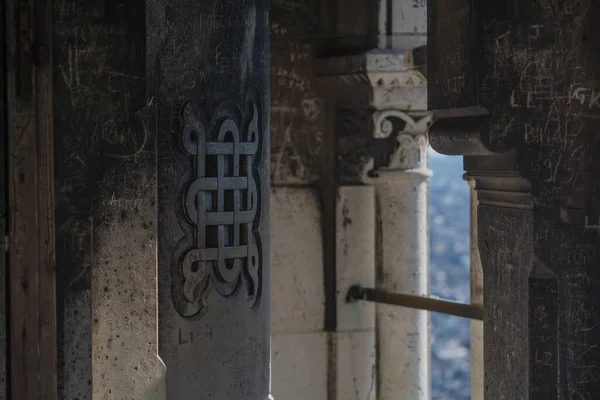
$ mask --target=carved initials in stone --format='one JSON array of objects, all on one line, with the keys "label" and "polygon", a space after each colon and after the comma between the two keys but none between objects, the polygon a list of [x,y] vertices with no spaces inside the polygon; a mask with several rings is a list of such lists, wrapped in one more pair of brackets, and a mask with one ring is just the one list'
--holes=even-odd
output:
[{"label": "carved initials in stone", "polygon": [[218,107],[211,118],[200,113],[196,103],[190,100],[183,104],[181,117],[183,126],[180,135],[180,150],[192,161],[190,170],[183,178],[186,182],[179,194],[183,212],[179,222],[186,235],[176,247],[174,261],[174,286],[172,292],[176,306],[182,315],[191,316],[200,313],[212,284],[220,295],[228,297],[237,293],[240,284],[245,287],[248,307],[255,307],[260,291],[260,238],[257,230],[261,195],[257,167],[261,153],[260,129],[262,125],[259,95],[252,93],[247,98],[246,115],[242,116],[242,112],[236,104],[227,101]]}]

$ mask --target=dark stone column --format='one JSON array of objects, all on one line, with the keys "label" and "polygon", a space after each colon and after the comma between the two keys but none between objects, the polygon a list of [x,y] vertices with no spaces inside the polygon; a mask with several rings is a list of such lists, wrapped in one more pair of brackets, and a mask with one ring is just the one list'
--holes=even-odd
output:
[{"label": "dark stone column", "polygon": [[53,3],[54,105],[57,241],[57,289],[59,316],[59,398],[127,398],[133,395],[145,399],[164,399],[164,366],[157,355],[156,226],[156,167],[155,134],[148,129],[152,103],[150,90],[154,85],[147,75],[146,46],[145,1],[137,0],[120,4],[91,1],[76,2],[61,0]]},{"label": "dark stone column", "polygon": [[159,303],[159,353],[167,368],[167,399],[202,398],[264,400],[269,394],[270,331],[269,310],[269,115],[268,2],[264,0],[232,0],[178,1],[148,1],[148,41],[149,103],[153,106],[150,129],[157,134],[158,165],[158,259]]},{"label": "dark stone column", "polygon": [[146,1],[110,2],[61,0],[53,3],[54,97],[57,241],[60,398],[129,398],[186,400],[192,398],[265,400],[269,395],[269,115],[268,2],[260,0],[212,1]]},{"label": "dark stone column", "polygon": [[[7,280],[7,260],[4,254],[0,257],[0,398],[5,397],[8,385],[7,380],[7,363],[9,350],[6,331],[7,325],[6,323],[8,314],[7,304],[8,296],[6,278]],[[0,172],[0,253],[6,251],[8,245],[7,236],[3,233],[7,232],[7,220],[8,214],[6,174]],[[7,165],[6,135],[3,130],[0,136],[0,161],[3,165]],[[5,105],[5,96],[0,97],[0,122],[1,126],[6,126]],[[5,76],[5,55],[3,51],[0,51],[0,76]],[[5,43],[5,30],[0,28],[0,42]],[[0,20],[5,21],[4,6],[0,6]]]},{"label": "dark stone column", "polygon": [[600,114],[598,72],[600,39],[592,34],[600,11],[600,3],[592,1],[566,2],[555,0],[540,2],[493,1],[476,8],[471,1],[432,1],[429,10],[429,107],[435,112],[430,134],[431,145],[441,153],[465,155],[465,169],[475,179],[479,202],[479,245],[484,273],[484,295],[485,397],[494,399],[594,398],[600,387],[600,273],[597,266],[600,261],[600,190],[597,124]]}]

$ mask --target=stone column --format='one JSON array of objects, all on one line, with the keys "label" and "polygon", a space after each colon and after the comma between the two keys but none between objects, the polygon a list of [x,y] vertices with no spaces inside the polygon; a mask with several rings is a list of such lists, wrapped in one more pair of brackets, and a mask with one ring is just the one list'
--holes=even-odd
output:
[{"label": "stone column", "polygon": [[484,274],[484,341],[485,399],[593,399],[600,387],[600,272],[600,187],[598,155],[600,144],[597,127],[600,116],[597,49],[600,37],[588,34],[600,14],[599,4],[589,1],[575,3],[559,1],[507,3],[501,0],[488,1],[485,8],[455,1],[435,0],[430,2],[429,70],[430,74],[429,98],[435,121],[429,132],[432,145],[439,153],[464,155],[465,170],[475,179],[478,199],[478,243]]},{"label": "stone column", "polygon": [[329,361],[333,347],[328,325],[331,310],[336,306],[329,296],[335,290],[325,278],[335,267],[332,257],[335,253],[332,235],[326,234],[335,228],[327,221],[335,218],[333,204],[327,205],[331,188],[328,175],[335,158],[331,152],[326,103],[312,67],[315,54],[321,51],[327,31],[327,19],[322,17],[329,6],[328,1],[306,1],[302,2],[270,1],[270,46],[271,186],[270,204],[271,238],[271,339],[272,393],[275,399],[302,400],[326,400],[329,395],[332,365]]},{"label": "stone column", "polygon": [[[471,176],[465,174],[464,178],[468,182],[470,190],[470,274],[471,304],[478,306],[483,306],[483,270],[479,253],[478,238],[477,212],[478,208],[477,192],[475,189],[475,179]],[[472,320],[471,323],[470,349],[471,353],[471,400],[484,400],[484,385],[483,334],[483,321]]]},{"label": "stone column", "polygon": [[[413,51],[374,51],[356,56],[324,59],[318,61],[318,72],[329,91],[334,107],[339,177],[338,210],[345,208],[350,192],[354,200],[362,196],[374,196],[375,208],[375,226],[372,234],[376,242],[375,272],[371,278],[368,274],[368,264],[355,263],[356,257],[347,265],[338,265],[338,297],[350,286],[342,277],[353,276],[356,283],[368,286],[371,281],[377,287],[403,292],[427,295],[429,291],[428,191],[427,144],[426,132],[429,120],[426,108],[426,78],[413,63]],[[400,395],[412,399],[428,399],[430,391],[428,313],[383,305],[350,305],[339,302],[338,319],[338,331],[347,325],[341,325],[350,307],[362,307],[363,329],[375,313],[377,390],[376,398],[381,400],[396,399]],[[363,238],[360,246],[367,246],[369,236],[366,226],[348,236],[344,229],[338,229],[338,245],[348,245],[347,239]],[[371,212],[369,199],[365,197],[365,208],[354,210],[351,219],[338,214],[338,227],[345,219],[364,221],[367,214]],[[362,367],[365,371],[353,371],[360,376],[368,376],[369,362],[363,359]],[[346,258],[339,247],[337,263],[345,262]],[[346,370],[343,365],[338,365],[338,370]],[[369,340],[365,335],[363,346]]]},{"label": "stone column", "polygon": [[53,3],[53,51],[57,240],[57,290],[59,306],[59,367],[60,398],[183,400],[192,398],[265,400],[269,395],[270,332],[269,315],[269,102],[268,1],[154,1],[134,0],[121,3],[59,0]]},{"label": "stone column", "polygon": [[151,129],[157,137],[158,237],[159,355],[167,367],[167,399],[182,400],[193,398],[223,400],[235,399],[264,400],[269,396],[270,354],[270,305],[269,162],[270,158],[268,0],[230,1],[212,0],[172,2],[166,0],[148,3],[148,66],[152,111]]},{"label": "stone column", "polygon": [[166,400],[166,369],[158,354],[158,337],[157,248],[156,134],[150,127],[155,101],[152,93],[154,64],[145,51],[148,41],[147,32],[153,29],[144,17],[147,11],[146,1],[135,0],[120,4],[85,1],[76,3],[66,0],[53,1],[54,107],[56,207],[57,229],[57,290],[59,317],[59,397],[68,400],[126,398]]},{"label": "stone column", "polygon": [[342,400],[356,398],[367,400],[375,400],[379,398],[377,395],[375,313],[375,304],[367,302],[352,305],[346,302],[345,295],[351,286],[358,284],[365,287],[373,287],[375,283],[376,240],[375,193],[372,185],[341,185],[338,190],[336,217],[336,269],[337,299],[336,310],[337,314],[336,347],[335,358],[336,372],[335,377],[336,383],[335,400]]},{"label": "stone column", "polygon": [[[378,265],[377,288],[394,292],[428,296],[429,292],[429,250],[428,179],[431,175],[427,160],[428,143],[426,135],[426,123],[417,124],[406,114],[397,111],[375,117],[375,124],[381,128],[380,133],[391,135],[399,144],[392,154],[387,165],[380,167],[376,172],[375,182],[377,203],[378,253]],[[426,400],[430,398],[430,355],[429,312],[382,304],[377,304],[377,326],[379,398],[383,400],[396,399],[400,393],[408,399],[419,399]],[[404,126],[400,130],[393,129],[393,116]]]}]

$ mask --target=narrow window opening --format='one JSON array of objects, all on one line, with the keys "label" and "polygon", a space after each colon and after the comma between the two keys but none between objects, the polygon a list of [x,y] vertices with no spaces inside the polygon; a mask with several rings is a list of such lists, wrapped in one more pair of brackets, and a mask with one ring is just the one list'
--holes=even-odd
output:
[{"label": "narrow window opening", "polygon": [[[463,170],[462,157],[446,156],[429,150],[430,169],[434,172],[430,182],[430,289],[431,296],[470,304],[470,196],[469,185],[463,178]],[[432,400],[452,399],[457,400],[471,400],[470,320],[436,313],[431,313],[431,360]]]}]

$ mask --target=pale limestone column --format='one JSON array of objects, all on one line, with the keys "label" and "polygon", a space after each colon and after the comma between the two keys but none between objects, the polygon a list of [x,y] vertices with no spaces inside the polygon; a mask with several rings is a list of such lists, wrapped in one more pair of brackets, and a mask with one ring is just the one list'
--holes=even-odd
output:
[{"label": "pale limestone column", "polygon": [[377,394],[375,319],[375,304],[370,302],[346,302],[345,295],[351,286],[358,284],[364,287],[373,287],[375,283],[375,261],[376,257],[375,232],[375,192],[372,185],[358,185],[338,187],[338,194],[336,206],[336,262],[337,298],[336,367],[336,400],[358,399],[363,400],[377,400]]},{"label": "pale limestone column", "polygon": [[[330,95],[335,108],[335,120],[339,173],[337,241],[337,290],[338,304],[348,287],[343,277],[344,269],[356,274],[365,274],[371,266],[358,259],[357,253],[367,252],[369,234],[375,238],[375,279],[370,285],[366,275],[356,275],[353,283],[369,287],[378,287],[409,293],[428,294],[429,270],[428,233],[427,146],[426,132],[430,119],[427,111],[426,78],[415,64],[412,51],[388,51],[374,50],[360,55],[322,59],[317,62],[317,70]],[[371,371],[376,380],[377,400],[428,400],[430,391],[428,314],[423,312],[376,304],[374,308],[375,322],[375,368]],[[350,234],[343,230],[344,221],[359,217],[362,222],[370,211],[367,203],[361,208],[347,213],[356,217],[344,218],[343,211],[345,198],[353,205],[366,192],[371,184],[375,201],[374,227],[354,225]],[[371,364],[370,353],[362,351],[362,370],[353,371],[353,378],[364,383],[359,392],[370,396],[373,392],[366,389],[366,371]],[[338,305],[338,338],[336,354],[344,350],[342,346],[346,309]],[[346,371],[349,360],[336,356],[337,371]],[[346,246],[354,252],[352,257],[346,256],[343,252]],[[344,379],[338,374],[338,388],[343,386]],[[345,400],[341,391],[335,398]],[[360,301],[355,307],[364,307]],[[365,334],[363,346],[368,342]],[[367,316],[365,307],[362,316]]]},{"label": "pale limestone column", "polygon": [[[428,141],[425,133],[429,118],[423,118],[417,124],[407,115],[397,111],[389,111],[375,117],[375,125],[382,133],[395,134],[390,118],[395,117],[406,122],[406,126],[396,137],[398,145],[387,166],[378,169],[375,181],[377,203],[378,239],[378,253],[380,257],[378,265],[377,287],[388,291],[425,296],[429,295],[429,256],[428,179],[431,175],[427,160]],[[430,396],[430,340],[428,312],[378,303],[376,307],[378,352],[379,400],[428,400]]]},{"label": "pale limestone column", "polygon": [[322,330],[325,317],[324,301],[323,252],[323,240],[318,190],[310,187],[272,187],[270,197],[271,243],[271,340],[272,394],[276,400],[328,400],[328,334]]},{"label": "pale limestone column", "polygon": [[[471,304],[483,307],[483,272],[478,245],[478,236],[477,211],[478,205],[477,192],[475,189],[475,179],[468,175],[464,175],[470,187],[470,267],[471,275],[470,279],[471,289]],[[484,368],[483,321],[471,320],[471,400],[484,400]]]}]

